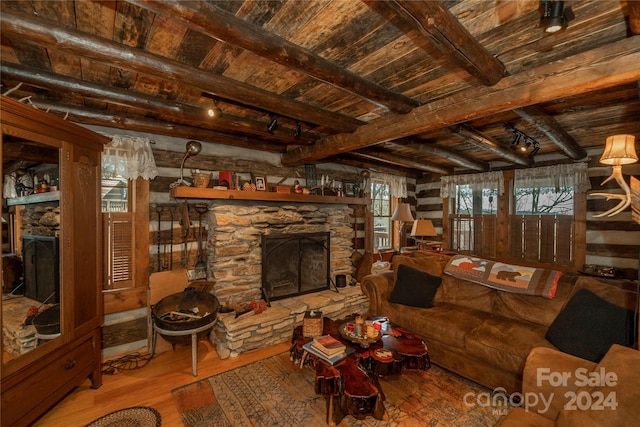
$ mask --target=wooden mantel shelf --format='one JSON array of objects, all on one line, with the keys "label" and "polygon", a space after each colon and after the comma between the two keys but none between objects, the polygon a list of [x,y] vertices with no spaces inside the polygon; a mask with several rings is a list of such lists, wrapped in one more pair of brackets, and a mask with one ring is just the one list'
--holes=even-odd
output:
[{"label": "wooden mantel shelf", "polygon": [[309,203],[326,203],[356,205],[365,205],[369,203],[368,199],[364,198],[346,197],[328,196],[293,194],[259,191],[218,190],[210,188],[198,188],[182,186],[171,189],[170,194],[172,198],[201,199],[245,200],[262,201],[286,202]]},{"label": "wooden mantel shelf", "polygon": [[39,193],[8,199],[7,200],[7,206],[19,205],[23,205],[35,203],[39,203],[53,201],[58,201],[60,198],[60,191],[50,191],[48,192]]}]

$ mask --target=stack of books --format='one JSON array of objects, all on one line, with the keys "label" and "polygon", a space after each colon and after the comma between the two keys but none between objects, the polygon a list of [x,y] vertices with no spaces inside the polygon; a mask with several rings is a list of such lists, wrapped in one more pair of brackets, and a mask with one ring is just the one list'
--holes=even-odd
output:
[{"label": "stack of books", "polygon": [[354,350],[345,345],[335,338],[329,335],[322,335],[324,336],[317,337],[303,346],[306,351],[319,357],[325,361],[333,365],[348,355],[350,353]]}]

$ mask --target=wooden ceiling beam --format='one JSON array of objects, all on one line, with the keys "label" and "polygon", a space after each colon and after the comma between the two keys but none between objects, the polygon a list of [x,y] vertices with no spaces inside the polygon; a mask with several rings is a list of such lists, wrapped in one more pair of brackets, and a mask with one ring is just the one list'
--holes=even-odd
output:
[{"label": "wooden ceiling beam", "polygon": [[636,1],[626,1],[627,6],[629,15],[629,27],[631,34],[636,35],[640,35],[640,2]]},{"label": "wooden ceiling beam", "polygon": [[85,81],[3,61],[0,64],[0,73],[4,78],[8,78],[44,89],[63,92],[114,104],[143,109],[151,113],[166,116],[166,121],[197,127],[209,128],[209,130],[248,135],[271,141],[296,145],[309,144],[318,139],[316,135],[303,132],[300,138],[295,138],[291,132],[283,129],[276,129],[272,132],[267,131],[265,123],[223,113],[217,117],[211,118],[207,116],[204,108],[143,94]]},{"label": "wooden ceiling beam", "polygon": [[406,168],[381,162],[379,159],[372,159],[359,155],[358,152],[351,152],[329,159],[331,163],[354,167],[360,169],[364,169],[381,173],[404,176],[417,179],[422,175],[411,168]]},{"label": "wooden ceiling beam", "polygon": [[399,113],[406,113],[418,105],[418,102],[406,96],[385,88],[358,75],[326,59],[271,32],[255,26],[216,6],[205,2],[174,2],[163,0],[129,0],[128,2],[180,22],[187,27],[221,41],[241,48],[286,67],[295,69],[309,76],[377,105]]},{"label": "wooden ceiling beam", "polygon": [[249,137],[227,134],[184,125],[169,123],[141,117],[122,114],[111,114],[69,104],[62,104],[35,99],[31,99],[32,104],[42,110],[65,117],[68,121],[85,124],[156,134],[166,136],[198,140],[204,142],[215,143],[264,151],[281,153],[285,151],[285,146],[267,142]]},{"label": "wooden ceiling beam", "polygon": [[333,112],[314,107],[302,102],[285,98],[276,94],[194,67],[109,40],[64,27],[54,27],[45,21],[32,19],[26,15],[6,9],[0,15],[0,24],[4,36],[29,40],[73,54],[140,73],[144,73],[182,85],[187,75],[191,85],[218,96],[277,113],[308,123],[321,124],[342,132],[351,132],[363,123],[359,120]]},{"label": "wooden ceiling beam", "polygon": [[17,169],[24,168],[24,162],[51,164],[59,164],[58,156],[59,152],[58,148],[47,146],[42,144],[26,142],[22,140],[13,142],[9,140],[3,141],[2,156],[3,162],[12,161],[18,161],[10,168],[3,169],[4,174],[9,174]]},{"label": "wooden ceiling beam", "polygon": [[454,171],[450,168],[448,168],[431,163],[412,159],[392,153],[383,152],[370,149],[357,150],[357,154],[365,158],[386,162],[404,167],[411,168],[423,171],[445,175],[451,174]]},{"label": "wooden ceiling beam", "polygon": [[[433,50],[428,45],[434,46],[446,62],[440,61],[443,65],[452,63],[465,70],[472,76],[484,85],[492,86],[501,80],[506,72],[505,66],[487,51],[440,1],[428,1],[400,0],[384,1],[366,0],[365,3],[387,17],[391,15],[380,10],[385,8],[393,10],[395,18],[392,22],[405,31],[419,47],[431,54]],[[411,29],[414,34],[406,31]]]},{"label": "wooden ceiling beam", "polygon": [[411,142],[403,143],[403,139],[398,139],[388,144],[405,147],[415,151],[415,153],[423,153],[437,156],[446,159],[451,162],[456,164],[461,167],[483,172],[490,171],[490,165],[485,162],[472,159],[462,155],[455,151],[447,150],[432,143]]},{"label": "wooden ceiling beam", "polygon": [[464,137],[466,141],[481,149],[483,149],[511,163],[529,167],[534,165],[533,159],[528,157],[523,157],[515,152],[503,147],[493,139],[472,128],[464,124],[449,128],[454,132]]},{"label": "wooden ceiling beam", "polygon": [[631,37],[614,43],[540,66],[522,73],[506,77],[493,87],[472,88],[418,107],[408,114],[382,118],[360,127],[351,134],[338,134],[325,137],[312,146],[298,147],[287,151],[282,158],[283,164],[289,166],[315,161],[338,153],[355,150],[379,143],[430,131],[517,108],[630,83],[640,79],[640,37]]},{"label": "wooden ceiling beam", "polygon": [[537,128],[546,135],[549,140],[555,144],[569,156],[573,160],[584,160],[588,155],[585,149],[581,147],[573,137],[551,116],[538,106],[534,105],[512,110],[529,123]]}]

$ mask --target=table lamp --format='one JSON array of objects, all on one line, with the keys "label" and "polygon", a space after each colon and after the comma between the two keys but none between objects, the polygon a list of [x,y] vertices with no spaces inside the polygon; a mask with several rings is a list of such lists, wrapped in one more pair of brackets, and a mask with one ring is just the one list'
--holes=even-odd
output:
[{"label": "table lamp", "polygon": [[434,237],[438,235],[431,220],[427,219],[419,219],[414,221],[410,235],[415,238],[416,237],[421,237],[421,241],[417,244],[419,249],[424,249],[425,245],[423,237]]}]

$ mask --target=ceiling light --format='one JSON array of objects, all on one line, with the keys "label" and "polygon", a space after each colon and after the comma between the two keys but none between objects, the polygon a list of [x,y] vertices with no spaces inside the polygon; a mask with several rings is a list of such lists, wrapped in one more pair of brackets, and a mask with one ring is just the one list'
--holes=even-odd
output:
[{"label": "ceiling light", "polygon": [[301,129],[300,122],[296,122],[296,124],[294,132],[294,138],[299,138],[301,135]]},{"label": "ceiling light", "polygon": [[[514,138],[511,145],[511,150],[516,150],[524,154],[529,150],[529,157],[532,158],[537,154],[540,149],[540,145],[538,141],[537,141],[520,130],[507,123],[504,127],[514,133]],[[525,142],[521,145],[519,144],[521,141]]]},{"label": "ceiling light", "polygon": [[557,1],[541,0],[539,9],[541,14],[541,24],[546,33],[554,33],[567,27],[567,22],[574,19],[575,17],[572,11],[571,7],[564,8],[564,1]]},{"label": "ceiling light", "polygon": [[215,100],[213,100],[214,107],[208,109],[207,112],[208,116],[213,118],[221,115],[221,111],[217,105],[217,101]]}]

